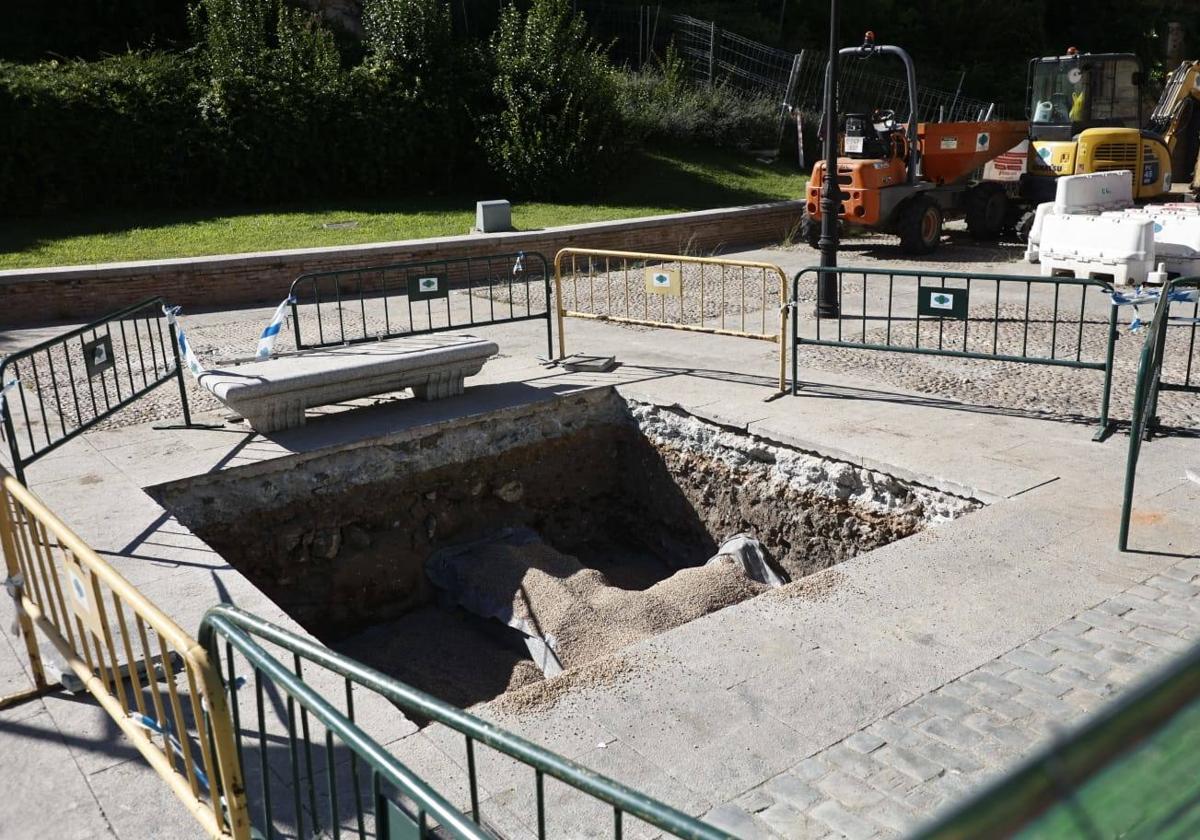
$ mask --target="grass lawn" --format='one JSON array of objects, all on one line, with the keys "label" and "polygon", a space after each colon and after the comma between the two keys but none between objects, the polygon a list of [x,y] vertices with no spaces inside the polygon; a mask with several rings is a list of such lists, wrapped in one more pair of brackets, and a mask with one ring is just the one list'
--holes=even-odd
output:
[{"label": "grass lawn", "polygon": [[[0,269],[80,264],[365,243],[468,233],[474,222],[474,201],[504,196],[480,194],[393,201],[318,203],[291,206],[222,208],[199,211],[168,210],[100,211],[91,214],[8,220],[0,226]],[[513,222],[519,230],[797,198],[801,197],[805,179],[792,163],[763,164],[743,154],[708,150],[641,151],[626,164],[619,179],[588,203],[514,203]],[[327,229],[322,224],[353,221],[356,226]]]}]

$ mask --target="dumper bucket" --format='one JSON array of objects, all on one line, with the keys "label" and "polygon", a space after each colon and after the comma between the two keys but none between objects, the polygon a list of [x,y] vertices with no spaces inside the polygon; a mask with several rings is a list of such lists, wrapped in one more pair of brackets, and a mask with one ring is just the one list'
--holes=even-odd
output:
[{"label": "dumper bucket", "polygon": [[922,123],[918,125],[918,137],[922,150],[924,179],[939,184],[950,184],[963,180],[980,167],[1009,150],[1028,136],[1028,123],[1024,121],[989,121],[975,122]]}]

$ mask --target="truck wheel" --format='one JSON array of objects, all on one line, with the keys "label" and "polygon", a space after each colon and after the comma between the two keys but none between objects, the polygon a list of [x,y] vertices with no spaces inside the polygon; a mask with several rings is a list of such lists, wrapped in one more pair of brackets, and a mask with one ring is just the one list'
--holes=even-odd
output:
[{"label": "truck wheel", "polygon": [[969,190],[966,199],[966,221],[969,233],[976,240],[994,241],[999,238],[1003,230],[1008,208],[1008,199],[1003,187],[998,184],[982,183]]},{"label": "truck wheel", "polygon": [[1036,215],[1036,210],[1027,210],[1018,218],[1015,228],[1015,233],[1017,241],[1022,244],[1028,244],[1029,238]]},{"label": "truck wheel", "polygon": [[804,242],[814,249],[818,247],[821,231],[821,224],[820,220],[810,216],[806,208],[803,214],[800,225],[800,235]]},{"label": "truck wheel", "polygon": [[897,227],[903,251],[910,254],[928,254],[935,250],[941,237],[943,216],[941,210],[936,203],[924,196],[919,196],[907,202],[901,209]]}]

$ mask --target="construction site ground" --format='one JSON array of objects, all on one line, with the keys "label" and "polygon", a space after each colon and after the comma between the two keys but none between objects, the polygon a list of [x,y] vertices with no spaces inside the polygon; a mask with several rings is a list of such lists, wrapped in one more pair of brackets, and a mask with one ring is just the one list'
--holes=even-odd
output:
[{"label": "construction site ground", "polygon": [[[197,418],[218,428],[156,430],[152,426],[179,413],[170,386],[28,468],[29,485],[56,513],[185,629],[195,634],[206,607],[226,601],[299,631],[286,614],[141,489],[153,484],[332,446],[590,388],[612,386],[624,397],[679,408],[702,419],[987,502],[977,512],[859,556],[769,596],[758,596],[624,649],[621,664],[530,703],[483,703],[475,712],[570,758],[746,838],[887,837],[911,830],[1128,688],[1200,637],[1200,490],[1184,473],[1200,464],[1200,442],[1184,435],[1159,438],[1142,448],[1130,553],[1116,548],[1127,439],[1123,430],[1102,443],[1092,442],[1101,373],[1002,363],[827,349],[801,354],[802,395],[777,397],[778,348],[769,342],[568,319],[567,352],[615,354],[621,366],[609,373],[569,373],[539,364],[546,336],[537,322],[477,329],[502,349],[460,397],[429,403],[399,397],[313,411],[306,427],[263,437],[223,421],[226,413],[208,404]],[[59,693],[0,712],[1,837],[155,838],[199,836],[198,826],[90,698]],[[437,725],[421,728],[395,714],[374,716],[372,735],[453,800],[466,805],[463,740]],[[480,759],[483,817],[505,837],[534,837],[533,774],[487,754]],[[234,346],[247,353],[274,307],[184,314],[184,324],[202,357]],[[560,785],[547,786],[550,837],[608,836],[612,814]],[[959,239],[928,262],[948,269],[1032,273],[1012,249],[981,248]],[[1121,331],[1113,417],[1126,420],[1140,338]],[[29,684],[22,642],[6,633],[0,649],[0,693]],[[850,242],[842,264],[909,267],[883,239]],[[737,254],[795,270],[817,262],[816,252],[802,246]],[[1163,397],[1168,425],[1196,428],[1200,399]],[[0,352],[20,349],[65,327],[0,331]],[[653,834],[634,824],[631,837]]]}]

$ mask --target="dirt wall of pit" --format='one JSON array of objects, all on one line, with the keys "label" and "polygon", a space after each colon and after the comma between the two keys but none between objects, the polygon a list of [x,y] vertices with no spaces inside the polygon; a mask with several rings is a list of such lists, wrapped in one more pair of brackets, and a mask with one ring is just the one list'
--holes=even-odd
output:
[{"label": "dirt wall of pit", "polygon": [[773,559],[793,577],[800,577],[972,509],[973,503],[845,464],[790,450],[660,407],[627,403],[608,388],[458,421],[448,425],[314,455],[297,456],[150,488],[160,502],[318,637],[334,638],[426,605],[436,596],[424,573],[424,561],[435,549],[479,539],[506,527],[530,527],[556,548],[599,570],[613,557],[643,556],[660,570],[616,585],[645,586],[679,568],[701,564],[731,535],[743,531],[762,541]]}]

